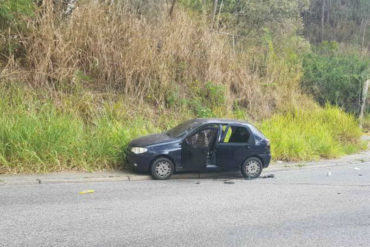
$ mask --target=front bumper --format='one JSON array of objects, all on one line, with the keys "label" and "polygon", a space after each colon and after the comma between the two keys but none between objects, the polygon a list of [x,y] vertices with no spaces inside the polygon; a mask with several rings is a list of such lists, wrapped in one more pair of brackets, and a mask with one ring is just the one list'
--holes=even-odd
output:
[{"label": "front bumper", "polygon": [[151,154],[147,152],[146,153],[138,154],[132,153],[131,151],[127,151],[126,156],[126,160],[129,167],[136,171],[143,172],[148,172],[149,170],[152,159],[153,158]]}]

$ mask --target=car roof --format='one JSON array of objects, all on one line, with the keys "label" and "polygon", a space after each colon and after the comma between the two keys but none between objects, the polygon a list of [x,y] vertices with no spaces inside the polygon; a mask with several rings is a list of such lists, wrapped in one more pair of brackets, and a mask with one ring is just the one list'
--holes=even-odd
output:
[{"label": "car roof", "polygon": [[230,119],[214,118],[197,118],[192,120],[195,122],[198,122],[202,124],[210,123],[221,124],[238,124],[249,125],[251,124],[246,121]]}]

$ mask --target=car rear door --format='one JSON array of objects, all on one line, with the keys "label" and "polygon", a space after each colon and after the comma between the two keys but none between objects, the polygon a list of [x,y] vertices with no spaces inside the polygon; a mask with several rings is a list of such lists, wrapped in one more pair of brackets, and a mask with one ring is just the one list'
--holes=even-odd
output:
[{"label": "car rear door", "polygon": [[223,134],[220,140],[216,145],[216,165],[225,169],[235,169],[239,168],[242,163],[246,160],[246,158],[252,154],[251,151],[253,148],[253,138],[250,129],[243,125],[223,125]]}]

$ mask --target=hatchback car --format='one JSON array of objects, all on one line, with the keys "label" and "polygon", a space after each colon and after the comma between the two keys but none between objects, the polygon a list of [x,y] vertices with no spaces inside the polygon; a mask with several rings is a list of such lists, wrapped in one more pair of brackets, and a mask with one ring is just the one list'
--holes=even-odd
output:
[{"label": "hatchback car", "polygon": [[149,172],[153,178],[161,180],[170,178],[174,172],[192,171],[227,170],[240,170],[245,178],[256,178],[260,176],[262,169],[268,167],[271,157],[269,140],[255,127],[249,123],[241,121],[221,119],[194,119],[185,122],[166,132],[142,137],[131,141],[128,146],[127,157],[128,164],[135,170],[143,172]]}]

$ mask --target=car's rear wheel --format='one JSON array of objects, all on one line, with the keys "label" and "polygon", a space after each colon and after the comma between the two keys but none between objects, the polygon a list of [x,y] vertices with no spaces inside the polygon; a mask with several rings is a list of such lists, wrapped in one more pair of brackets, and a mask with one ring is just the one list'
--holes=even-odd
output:
[{"label": "car's rear wheel", "polygon": [[153,162],[153,163],[151,167],[151,174],[154,179],[158,180],[162,180],[169,179],[173,173],[174,171],[174,165],[172,161],[166,158],[162,157],[157,159]]},{"label": "car's rear wheel", "polygon": [[248,158],[242,165],[241,168],[241,172],[245,179],[251,179],[258,178],[259,177],[262,171],[263,167],[261,160],[255,157],[250,157],[252,158]]}]

